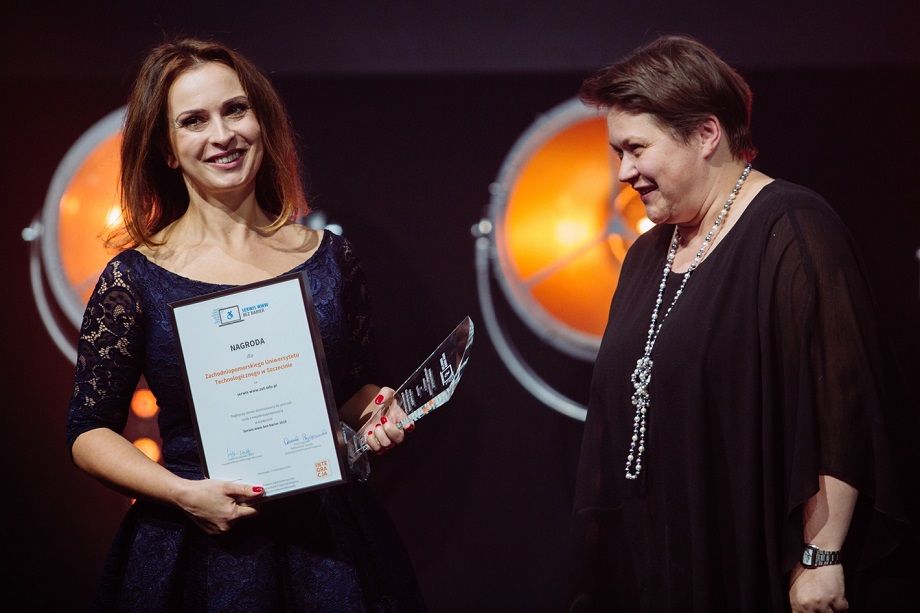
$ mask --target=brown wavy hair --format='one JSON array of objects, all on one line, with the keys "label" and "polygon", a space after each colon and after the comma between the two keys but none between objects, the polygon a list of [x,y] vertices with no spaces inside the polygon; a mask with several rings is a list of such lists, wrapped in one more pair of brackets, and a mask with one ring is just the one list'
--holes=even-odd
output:
[{"label": "brown wavy hair", "polygon": [[598,71],[583,82],[579,95],[582,101],[603,108],[615,108],[632,113],[650,113],[677,137],[687,142],[692,132],[709,116],[716,116],[727,133],[731,153],[736,158],[751,162],[758,152],[753,144],[750,125],[753,95],[745,80],[712,50],[695,39],[684,35],[667,35],[635,50],[621,60]]},{"label": "brown wavy hair", "polygon": [[235,70],[261,127],[265,153],[256,178],[256,198],[262,209],[274,220],[260,231],[272,232],[308,210],[300,172],[301,166],[293,127],[283,102],[269,79],[251,61],[221,43],[199,39],[183,38],[158,45],[147,54],[129,95],[121,148],[121,170],[120,189],[124,231],[108,237],[108,244],[122,247],[159,244],[151,237],[183,215],[188,208],[189,196],[180,171],[169,168],[167,160],[171,150],[168,135],[168,91],[177,77],[193,67],[209,62],[219,62]]}]

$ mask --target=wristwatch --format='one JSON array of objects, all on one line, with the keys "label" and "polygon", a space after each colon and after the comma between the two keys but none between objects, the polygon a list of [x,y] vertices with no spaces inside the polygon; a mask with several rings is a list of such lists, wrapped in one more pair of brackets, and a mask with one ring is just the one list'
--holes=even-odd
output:
[{"label": "wristwatch", "polygon": [[822,550],[811,544],[806,544],[802,556],[801,562],[803,567],[808,568],[814,568],[824,566],[841,564],[841,551],[830,551]]}]

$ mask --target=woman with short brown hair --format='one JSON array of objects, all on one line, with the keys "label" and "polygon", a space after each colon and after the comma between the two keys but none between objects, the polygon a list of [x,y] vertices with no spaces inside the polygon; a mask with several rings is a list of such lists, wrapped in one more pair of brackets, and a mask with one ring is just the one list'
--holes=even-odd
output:
[{"label": "woman with short brown hair", "polygon": [[637,191],[655,227],[637,239],[626,255],[595,367],[580,463],[575,503],[583,564],[573,611],[835,611],[846,610],[849,602],[868,607],[863,572],[895,548],[904,517],[886,419],[898,408],[896,381],[889,379],[869,288],[846,228],[822,196],[802,186],[769,177],[752,166],[755,153],[750,134],[751,91],[741,76],[709,49],[690,37],[665,35],[585,80],[582,97],[606,111],[610,145],[620,158],[619,179]]}]

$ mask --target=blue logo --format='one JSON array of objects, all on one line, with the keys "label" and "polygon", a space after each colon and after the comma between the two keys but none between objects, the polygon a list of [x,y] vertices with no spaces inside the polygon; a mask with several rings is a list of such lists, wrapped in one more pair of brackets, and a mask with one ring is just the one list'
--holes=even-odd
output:
[{"label": "blue logo", "polygon": [[218,310],[219,320],[219,325],[222,326],[240,322],[243,320],[239,306],[233,306]]}]

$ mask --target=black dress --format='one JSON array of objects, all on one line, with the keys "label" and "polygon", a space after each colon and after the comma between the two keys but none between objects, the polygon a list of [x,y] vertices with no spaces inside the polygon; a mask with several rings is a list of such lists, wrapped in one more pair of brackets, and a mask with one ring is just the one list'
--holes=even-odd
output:
[{"label": "black dress", "polygon": [[[131,506],[109,554],[95,609],[127,611],[417,611],[423,609],[410,561],[381,505],[374,499],[367,484],[351,483],[266,503],[257,517],[239,521],[227,535],[208,536],[177,508],[142,500]],[[126,423],[131,396],[142,372],[160,407],[158,417],[165,467],[187,479],[203,479],[197,446],[178,365],[168,307],[169,302],[217,291],[228,287],[187,279],[155,265],[136,250],[126,250],[109,261],[88,303],[81,332],[75,382],[67,426],[68,444],[90,428],[106,427],[120,433]],[[326,231],[317,251],[294,271],[307,271],[336,400],[343,402],[366,383],[372,382],[372,328],[363,274],[347,240]]]},{"label": "black dress", "polygon": [[[844,552],[848,594],[853,605],[860,588],[859,572],[891,552],[904,515],[889,441],[893,419],[887,412],[908,409],[885,401],[888,384],[869,292],[845,227],[826,202],[808,189],[778,179],[761,190],[728,233],[692,275],[678,302],[664,323],[654,348],[645,454],[640,479],[630,482],[624,475],[633,420],[631,373],[643,350],[673,226],[659,226],[639,238],[627,254],[595,367],[578,475],[575,510],[579,563],[574,610],[659,611],[788,611],[788,573],[802,553],[802,505],[818,490],[817,475],[832,475],[858,488],[860,499]],[[662,314],[670,303],[683,275],[669,274]]]}]

